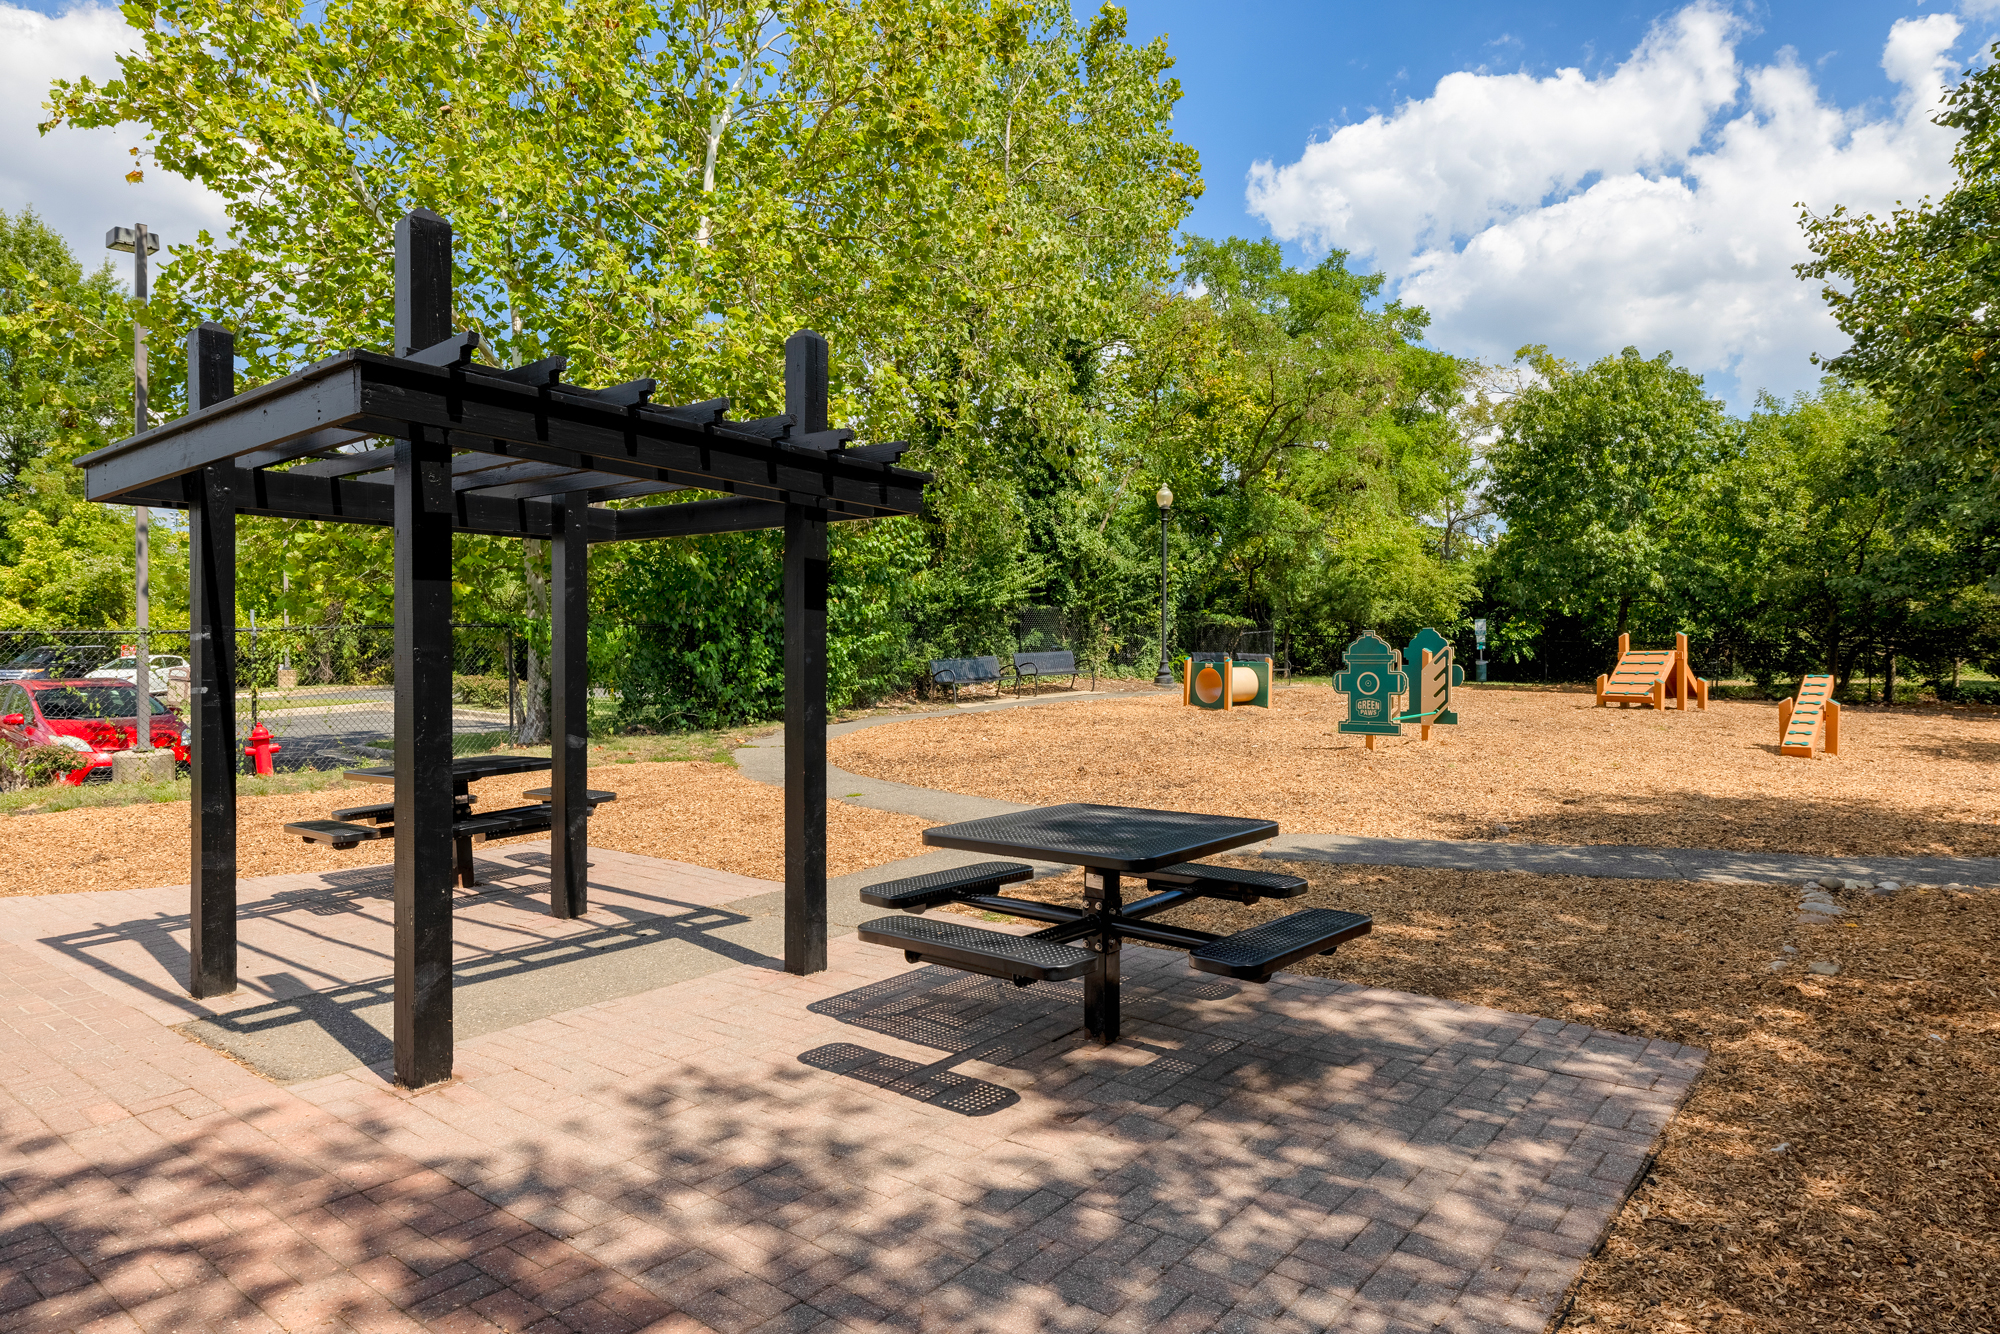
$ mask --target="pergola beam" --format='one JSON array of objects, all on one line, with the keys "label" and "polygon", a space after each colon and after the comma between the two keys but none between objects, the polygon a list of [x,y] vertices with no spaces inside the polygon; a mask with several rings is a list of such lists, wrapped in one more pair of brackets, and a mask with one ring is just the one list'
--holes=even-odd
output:
[{"label": "pergola beam", "polygon": [[[436,367],[349,350],[281,380],[105,448],[82,459],[89,498],[110,501],[200,467],[301,442],[330,430],[402,439],[417,425],[452,448],[794,504],[839,501],[856,511],[887,515],[920,510],[924,476],[848,451],[811,448],[732,430],[728,422],[700,426],[685,412],[641,406],[621,407],[547,386],[523,385],[461,367]],[[311,463],[300,466],[319,472],[333,471]]]}]

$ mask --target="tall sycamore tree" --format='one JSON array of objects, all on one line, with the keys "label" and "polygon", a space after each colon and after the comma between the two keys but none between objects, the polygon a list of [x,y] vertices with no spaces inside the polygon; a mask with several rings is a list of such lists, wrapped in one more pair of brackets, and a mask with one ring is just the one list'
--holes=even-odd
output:
[{"label": "tall sycamore tree", "polygon": [[[169,335],[210,317],[235,326],[254,382],[345,346],[383,347],[391,322],[393,223],[411,206],[430,207],[455,224],[457,325],[480,330],[503,365],[564,353],[578,384],[656,376],[662,401],[732,395],[746,416],[782,407],[780,343],[802,325],[833,339],[835,415],[874,438],[915,440],[911,464],[939,471],[931,526],[942,570],[1008,569],[1007,557],[957,560],[1008,499],[996,451],[1016,439],[1053,451],[1089,434],[1089,406],[1074,392],[1076,348],[1102,346],[1134,291],[1166,281],[1176,228],[1200,188],[1196,155],[1170,135],[1178,92],[1162,42],[1133,46],[1115,5],[1080,23],[1060,0],[504,0],[472,7],[446,0],[133,1],[124,11],[144,40],[113,81],[56,84],[49,125],[142,124],[149,161],[203,183],[227,200],[229,231],[179,248],[148,320]],[[276,598],[277,572],[320,565],[360,571],[372,536],[246,528],[256,579]],[[533,563],[495,557],[486,576],[466,580],[499,613],[532,603]],[[682,561],[673,543],[596,554],[594,563]],[[605,589],[697,587],[690,578],[603,579]],[[998,440],[990,427],[1004,417],[1034,426]],[[294,620],[318,620],[320,608],[291,606]]]}]

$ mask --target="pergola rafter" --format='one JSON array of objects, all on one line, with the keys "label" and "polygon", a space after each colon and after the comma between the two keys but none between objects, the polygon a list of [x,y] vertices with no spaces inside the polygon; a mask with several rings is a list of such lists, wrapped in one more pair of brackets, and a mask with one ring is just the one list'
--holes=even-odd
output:
[{"label": "pergola rafter", "polygon": [[[398,1081],[414,1088],[450,1078],[452,1057],[451,536],[458,531],[547,539],[552,545],[551,733],[554,746],[551,912],[565,918],[587,913],[587,550],[589,543],[774,528],[785,530],[786,969],[815,972],[826,966],[825,697],[828,522],[919,513],[927,475],[897,467],[904,444],[849,445],[854,433],[829,425],[827,341],[803,330],[785,343],[786,413],[733,422],[727,398],[673,407],[651,404],[652,379],[595,390],[564,383],[562,357],[508,370],[477,364],[478,335],[451,331],[451,232],[446,220],[419,209],[397,223],[395,356],[350,349],[240,394],[235,391],[233,334],[209,323],[189,335],[189,413],[79,459],[92,500],[186,509],[190,530],[192,774],[190,993],[205,998],[236,988],[235,519],[240,514],[389,526],[395,531],[395,1064]],[[624,510],[602,508],[602,501],[691,489],[724,493],[723,497]]]}]

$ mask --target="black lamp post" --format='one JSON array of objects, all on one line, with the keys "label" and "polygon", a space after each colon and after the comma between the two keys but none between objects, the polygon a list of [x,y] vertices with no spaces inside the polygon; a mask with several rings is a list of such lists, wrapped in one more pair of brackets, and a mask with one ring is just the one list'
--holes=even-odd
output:
[{"label": "black lamp post", "polygon": [[1167,485],[1162,484],[1156,495],[1161,522],[1161,651],[1159,668],[1156,677],[1156,685],[1162,687],[1172,686],[1173,678],[1169,658],[1168,635],[1168,581],[1167,558],[1168,521],[1174,496]]}]

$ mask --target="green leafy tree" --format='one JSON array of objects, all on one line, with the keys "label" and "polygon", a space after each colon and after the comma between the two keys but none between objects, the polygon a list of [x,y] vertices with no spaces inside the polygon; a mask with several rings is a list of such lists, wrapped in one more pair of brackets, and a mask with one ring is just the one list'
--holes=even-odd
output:
[{"label": "green leafy tree", "polygon": [[1494,512],[1506,525],[1489,565],[1494,592],[1513,612],[1515,644],[1556,621],[1571,621],[1592,636],[1623,634],[1643,620],[1645,629],[1660,634],[1693,612],[1689,581],[1698,555],[1705,493],[1717,465],[1729,452],[1729,426],[1720,404],[1705,394],[1701,377],[1673,363],[1670,352],[1644,359],[1633,347],[1581,369],[1532,347],[1521,353],[1541,378],[1514,401],[1492,452],[1489,493]]},{"label": "green leafy tree", "polygon": [[1186,243],[1183,291],[1149,306],[1111,374],[1124,403],[1108,461],[1120,484],[1105,503],[1121,507],[1134,569],[1138,553],[1158,537],[1150,484],[1133,495],[1128,478],[1167,479],[1177,495],[1173,533],[1185,639],[1192,641],[1204,621],[1216,635],[1276,624],[1314,643],[1307,656],[1324,659],[1334,641],[1368,625],[1399,633],[1430,621],[1454,626],[1471,588],[1469,573],[1446,551],[1442,518],[1463,502],[1474,475],[1451,455],[1461,441],[1450,418],[1464,379],[1460,362],[1420,346],[1426,313],[1381,299],[1382,275],[1352,273],[1338,252],[1308,271],[1291,269],[1274,242],[1196,239]]},{"label": "green leafy tree", "polygon": [[[213,317],[237,327],[253,381],[343,346],[382,346],[390,321],[393,221],[419,204],[454,220],[458,325],[480,329],[505,364],[562,352],[581,384],[656,376],[664,399],[731,395],[746,416],[781,407],[780,342],[802,324],[826,332],[836,349],[834,414],[873,438],[914,440],[910,463],[939,473],[925,570],[907,581],[916,640],[950,641],[1008,620],[1040,566],[1029,554],[1018,478],[1066,463],[1094,434],[1093,406],[1078,369],[1110,341],[1134,294],[1170,275],[1174,230],[1200,188],[1196,155],[1171,137],[1171,110],[1179,95],[1163,42],[1127,43],[1123,11],[1109,5],[1082,24],[1055,0],[734,3],[513,0],[473,10],[435,0],[243,7],[218,0],[140,0],[125,11],[144,41],[112,82],[57,85],[51,123],[144,125],[150,160],[205,184],[228,201],[230,233],[181,247],[149,318],[172,332]],[[717,568],[756,568],[761,537],[688,543],[672,579],[632,552],[592,558],[626,615],[662,620]],[[293,558],[341,586],[383,562],[380,534],[320,542],[298,535],[245,540],[285,554],[295,619],[310,615]],[[533,608],[533,578],[496,554],[465,588],[497,588]],[[675,669],[680,680],[765,698],[754,663],[741,671]],[[280,563],[262,552],[256,574],[266,604]],[[878,648],[887,630],[849,627]]]},{"label": "green leafy tree", "polygon": [[1825,280],[1823,294],[1851,346],[1820,362],[1836,377],[1872,392],[1884,404],[1892,475],[1888,521],[1899,532],[1914,532],[1942,522],[1964,579],[1985,579],[2000,592],[2000,362],[2000,63],[1973,70],[1948,94],[1936,123],[1962,132],[1953,156],[1957,179],[1940,198],[1894,209],[1885,219],[1837,208],[1827,215],[1803,214],[1806,239],[1817,257],[1797,270],[1803,277]]},{"label": "green leafy tree", "polygon": [[[132,304],[106,263],[87,275],[63,241],[28,210],[13,216],[0,211],[0,622],[9,627],[94,627],[128,624],[133,610],[133,528],[129,510],[87,503],[74,458],[130,433]],[[154,527],[153,615],[164,625],[184,615],[186,594],[180,535],[171,525]]]},{"label": "green leafy tree", "polygon": [[1939,521],[1909,528],[1887,406],[1864,391],[1828,380],[1815,395],[1799,394],[1787,404],[1766,397],[1744,427],[1742,451],[1724,468],[1714,492],[1708,538],[1719,578],[1701,599],[1730,628],[1723,636],[1754,674],[1765,679],[1814,671],[1834,674],[1843,690],[1856,669],[1879,655],[1902,654],[1941,679],[1963,658],[1983,659],[1993,653],[1994,596],[1962,578],[1948,527]]}]

